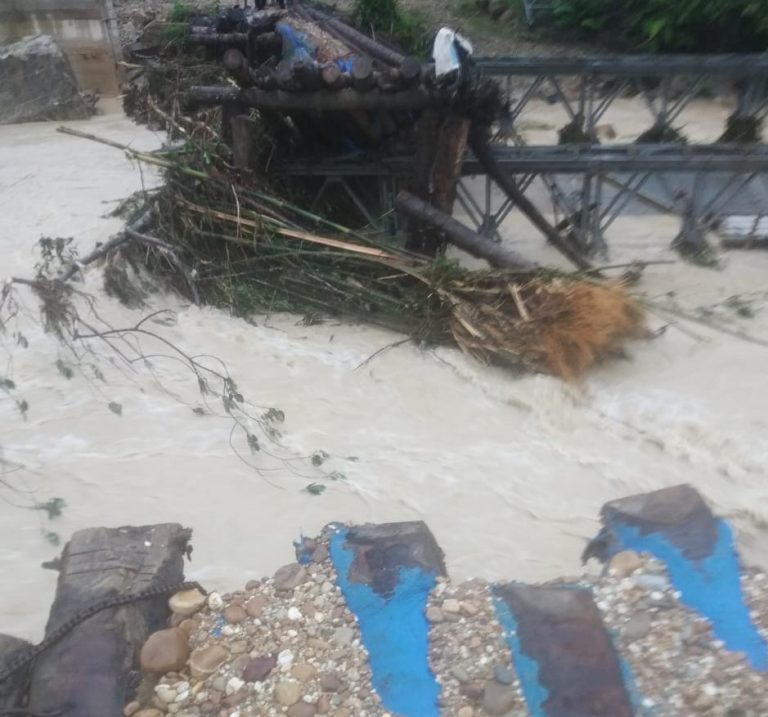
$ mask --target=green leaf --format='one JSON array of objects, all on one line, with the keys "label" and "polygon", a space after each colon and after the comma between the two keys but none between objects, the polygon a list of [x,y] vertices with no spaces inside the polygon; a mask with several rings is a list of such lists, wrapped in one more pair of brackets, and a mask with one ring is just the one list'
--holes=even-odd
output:
[{"label": "green leaf", "polygon": [[122,404],[115,402],[110,402],[108,405],[109,410],[118,416],[122,416]]},{"label": "green leaf", "polygon": [[339,471],[332,471],[327,477],[331,480],[335,481],[340,480],[346,480],[346,475]]},{"label": "green leaf", "polygon": [[62,360],[58,359],[55,364],[60,374],[68,380],[72,379],[74,375],[74,372],[71,367]]},{"label": "green leaf", "polygon": [[258,438],[256,435],[249,433],[247,435],[247,441],[252,453],[256,453],[260,451],[260,446]]},{"label": "green leaf", "polygon": [[318,450],[313,453],[311,459],[312,465],[317,466],[321,465],[330,457],[328,453],[323,450]]},{"label": "green leaf", "polygon": [[281,423],[285,421],[285,416],[284,412],[280,409],[274,408],[269,408],[262,416],[264,420],[272,421]]},{"label": "green leaf", "polygon": [[307,485],[304,489],[304,491],[312,495],[320,495],[326,490],[326,486],[315,482],[316,483],[311,483]]},{"label": "green leaf", "polygon": [[14,381],[10,379],[4,378],[0,378],[0,388],[1,388],[7,391],[13,390],[16,386]]},{"label": "green leaf", "polygon": [[32,507],[35,510],[46,512],[49,521],[61,516],[64,507],[66,507],[66,503],[62,497],[54,497],[43,503],[38,503]]},{"label": "green leaf", "polygon": [[26,418],[26,415],[29,408],[29,405],[27,401],[23,399],[16,401],[17,408],[24,418]]}]

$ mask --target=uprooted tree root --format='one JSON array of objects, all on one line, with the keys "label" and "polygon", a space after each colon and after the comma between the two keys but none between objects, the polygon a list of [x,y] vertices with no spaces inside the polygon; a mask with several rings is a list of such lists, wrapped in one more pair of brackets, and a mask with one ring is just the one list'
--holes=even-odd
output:
[{"label": "uprooted tree root", "polygon": [[644,332],[643,313],[634,301],[619,288],[563,277],[531,276],[521,282],[519,276],[495,273],[484,275],[472,273],[464,279],[450,282],[443,291],[448,301],[452,302],[451,328],[456,343],[464,350],[488,362],[514,365],[574,380],[580,377],[596,362],[618,352],[625,340],[641,336]]}]

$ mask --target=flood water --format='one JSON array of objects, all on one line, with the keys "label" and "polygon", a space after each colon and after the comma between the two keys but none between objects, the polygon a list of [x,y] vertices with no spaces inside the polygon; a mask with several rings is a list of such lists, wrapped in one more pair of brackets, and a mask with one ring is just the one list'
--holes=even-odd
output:
[{"label": "flood water", "polygon": [[[55,587],[56,574],[39,566],[59,552],[43,534],[55,531],[64,542],[77,528],[176,521],[194,529],[194,553],[187,574],[213,588],[232,589],[293,559],[291,541],[332,521],[425,520],[438,537],[453,576],[535,581],[578,572],[580,551],[599,528],[598,511],[606,500],[684,482],[693,483],[736,527],[745,559],[768,568],[768,348],[661,315],[650,317],[653,328],[672,323],[659,338],[630,345],[628,358],[599,367],[578,387],[544,376],[518,376],[480,364],[453,349],[421,350],[407,343],[366,359],[400,337],[380,329],[329,322],[305,327],[298,316],[276,315],[245,321],[218,310],[185,305],[174,297],[154,295],[148,308],[131,312],[104,294],[98,270],[89,270],[84,284],[113,326],[129,326],[158,307],[176,310],[175,325],[153,324],[151,328],[190,354],[210,354],[226,362],[242,393],[255,404],[284,411],[281,444],[268,449],[288,461],[249,453],[240,436],[230,446],[230,420],[192,411],[200,402],[193,375],[176,361],[155,359],[153,370],[122,371],[105,355],[98,363],[107,383],[77,373],[69,380],[56,369],[56,359],[68,360],[68,353],[38,327],[34,297],[20,290],[30,316],[19,319],[30,348],[24,349],[5,336],[0,374],[16,382],[14,396],[29,402],[26,421],[19,415],[14,398],[0,394],[0,445],[6,464],[0,498],[0,631],[39,640]],[[157,180],[116,149],[58,134],[51,123],[0,128],[0,278],[32,275],[40,236],[72,236],[83,254],[121,228],[120,220],[104,216],[120,198]],[[687,309],[710,307],[733,327],[768,340],[768,255],[733,251],[720,271],[680,264],[649,267],[638,291],[657,301],[674,291],[674,300]],[[671,218],[643,216],[618,220],[610,232],[611,260],[675,258],[667,249],[677,223]],[[161,138],[114,113],[72,126],[140,148],[156,148]],[[505,238],[533,258],[555,261],[532,228],[513,218],[504,229]],[[51,521],[28,506],[56,496],[67,502],[60,517]],[[721,303],[736,293],[749,302],[754,318],[741,317]],[[312,466],[307,456],[320,449],[333,457],[320,470]],[[325,482],[328,490],[317,496],[303,490],[311,482]],[[326,480],[321,470],[344,473],[344,479]],[[122,416],[109,410],[110,401],[122,405]]]}]

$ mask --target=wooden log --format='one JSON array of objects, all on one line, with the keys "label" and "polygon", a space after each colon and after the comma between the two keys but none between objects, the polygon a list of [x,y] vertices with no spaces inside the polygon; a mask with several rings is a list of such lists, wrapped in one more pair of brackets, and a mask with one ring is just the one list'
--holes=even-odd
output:
[{"label": "wooden log", "polygon": [[315,8],[305,7],[306,11],[312,19],[338,37],[343,41],[353,44],[359,48],[370,57],[393,67],[399,67],[406,58],[400,53],[375,41],[346,24]]},{"label": "wooden log", "polygon": [[385,94],[375,90],[365,93],[358,92],[352,89],[346,89],[336,92],[325,90],[306,93],[294,93],[283,91],[268,91],[252,88],[241,91],[234,87],[208,86],[192,86],[189,91],[189,100],[194,104],[200,106],[222,104],[240,99],[245,106],[287,112],[297,111],[312,112],[367,110],[419,110],[430,104],[430,95],[420,88],[389,94]]},{"label": "wooden log", "polygon": [[376,83],[376,79],[373,66],[373,62],[368,57],[356,57],[353,62],[350,74],[352,87],[361,92],[366,92],[372,89]]},{"label": "wooden log", "polygon": [[186,43],[192,45],[245,47],[248,41],[248,37],[247,33],[192,33],[187,38]]},{"label": "wooden log", "polygon": [[235,117],[231,120],[232,134],[232,147],[234,163],[235,167],[242,170],[253,170],[255,162],[255,152],[254,123],[247,115],[240,115]]},{"label": "wooden log", "polygon": [[296,87],[301,91],[312,91],[320,89],[325,86],[323,80],[321,73],[321,68],[316,62],[300,60],[293,63],[293,74]]},{"label": "wooden log", "polygon": [[[20,707],[26,695],[30,674],[30,665],[24,669],[20,669],[8,678],[0,682],[0,714]],[[0,674],[9,665],[12,660],[22,653],[26,653],[32,646],[30,643],[12,636],[0,634]]]},{"label": "wooden log", "polygon": [[[29,696],[29,711],[38,714],[67,714],[79,717],[110,717],[120,715],[129,697],[128,672],[134,668],[137,653],[149,633],[165,626],[169,613],[166,595],[120,607],[102,610],[75,627],[38,657],[33,672]],[[183,559],[192,532],[177,524],[160,524],[155,526],[86,529],[76,532],[63,550],[56,594],[46,629],[48,637],[79,613],[99,602],[163,585],[176,585],[183,580]]]},{"label": "wooden log", "polygon": [[441,234],[446,240],[475,257],[486,260],[492,267],[508,269],[533,269],[537,266],[510,248],[482,237],[434,206],[407,191],[401,191],[397,196],[395,206],[398,212],[429,226]]},{"label": "wooden log", "polygon": [[225,53],[222,61],[225,68],[230,75],[238,84],[241,87],[247,88],[255,85],[256,83],[246,58],[239,49],[233,48],[229,48]]},{"label": "wooden log", "polygon": [[397,73],[405,87],[411,87],[417,84],[421,81],[422,71],[421,63],[413,57],[406,57],[397,69]]},{"label": "wooden log", "polygon": [[189,102],[195,106],[211,106],[220,105],[229,101],[237,100],[240,94],[239,87],[226,86],[192,86],[189,91],[188,98]]},{"label": "wooden log", "polygon": [[565,240],[560,234],[546,219],[520,189],[514,179],[503,173],[494,158],[483,130],[474,126],[469,135],[469,144],[476,157],[487,173],[498,185],[506,195],[528,218],[535,227],[567,258],[581,270],[593,270],[593,265]]},{"label": "wooden log", "polygon": [[327,65],[322,69],[321,74],[324,85],[328,90],[335,91],[342,89],[347,85],[348,79],[337,65]]},{"label": "wooden log", "polygon": [[[414,159],[413,171],[409,185],[411,191],[419,198],[426,201],[430,199],[431,193],[432,168],[434,164],[437,148],[437,140],[440,121],[437,112],[433,109],[427,109],[420,118],[417,129],[418,137]],[[410,224],[406,246],[407,250],[434,257],[442,244],[432,231],[420,221],[415,219]]]},{"label": "wooden log", "polygon": [[457,184],[461,176],[466,148],[469,128],[470,124],[468,119],[454,115],[448,115],[441,124],[438,135],[435,159],[432,169],[433,194],[432,201],[434,205],[450,216],[453,212],[453,206],[455,201]]}]

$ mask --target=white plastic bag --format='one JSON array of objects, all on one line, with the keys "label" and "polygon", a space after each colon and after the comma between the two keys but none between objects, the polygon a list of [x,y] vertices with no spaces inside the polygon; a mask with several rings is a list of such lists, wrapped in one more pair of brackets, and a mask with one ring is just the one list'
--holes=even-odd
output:
[{"label": "white plastic bag", "polygon": [[446,27],[442,27],[437,34],[433,46],[432,56],[435,63],[435,68],[436,76],[439,78],[451,72],[459,70],[461,66],[461,61],[456,46],[458,43],[469,56],[473,53],[473,48],[470,42],[460,34]]}]

